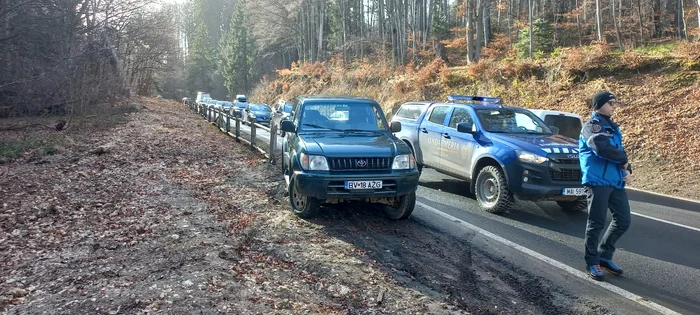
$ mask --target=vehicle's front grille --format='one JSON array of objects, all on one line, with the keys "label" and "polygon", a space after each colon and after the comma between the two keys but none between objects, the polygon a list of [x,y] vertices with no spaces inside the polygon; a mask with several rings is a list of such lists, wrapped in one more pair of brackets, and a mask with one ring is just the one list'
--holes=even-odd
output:
[{"label": "vehicle's front grille", "polygon": [[579,159],[561,158],[552,158],[552,160],[554,163],[563,164],[579,164]]},{"label": "vehicle's front grille", "polygon": [[582,177],[581,169],[558,169],[560,170],[550,168],[549,173],[551,180],[560,181],[580,181]]},{"label": "vehicle's front grille", "polygon": [[353,171],[376,170],[386,170],[391,168],[392,159],[387,157],[377,158],[366,158],[328,158],[329,167],[331,171]]}]

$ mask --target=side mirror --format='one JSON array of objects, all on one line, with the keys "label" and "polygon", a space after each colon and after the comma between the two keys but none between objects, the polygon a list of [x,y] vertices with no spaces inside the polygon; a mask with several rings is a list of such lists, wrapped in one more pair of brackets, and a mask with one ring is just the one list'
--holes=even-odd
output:
[{"label": "side mirror", "polygon": [[293,122],[288,120],[283,120],[281,123],[281,127],[280,129],[285,132],[296,133],[296,129]]},{"label": "side mirror", "polygon": [[276,113],[280,114],[283,112],[281,110],[277,110]]},{"label": "side mirror", "polygon": [[461,133],[467,133],[472,134],[476,133],[474,126],[474,123],[464,122],[462,122],[457,124],[457,131]]},{"label": "side mirror", "polygon": [[550,130],[551,128],[554,134],[559,134],[560,129],[557,127],[553,126],[549,126]]},{"label": "side mirror", "polygon": [[392,133],[399,132],[401,131],[402,125],[401,127],[401,122],[397,121],[393,122],[390,122],[390,129]]}]

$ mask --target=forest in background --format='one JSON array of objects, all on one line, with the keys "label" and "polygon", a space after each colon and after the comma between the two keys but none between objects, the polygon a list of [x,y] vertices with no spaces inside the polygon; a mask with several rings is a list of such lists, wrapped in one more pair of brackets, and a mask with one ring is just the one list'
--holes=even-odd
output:
[{"label": "forest in background", "polygon": [[387,63],[398,70],[409,64],[416,68],[424,67],[440,59],[448,66],[476,65],[485,58],[500,60],[535,60],[555,56],[563,49],[605,43],[612,47],[611,53],[628,51],[646,45],[669,40],[696,41],[700,32],[700,0],[358,0],[189,0],[182,2],[160,2],[153,0],[0,0],[0,116],[55,113],[64,114],[89,112],[101,104],[114,102],[134,95],[159,96],[176,99],[192,95],[197,91],[208,91],[216,99],[230,99],[233,95],[251,92],[256,86],[274,81],[280,69],[288,69],[294,64],[340,61],[348,69]]}]

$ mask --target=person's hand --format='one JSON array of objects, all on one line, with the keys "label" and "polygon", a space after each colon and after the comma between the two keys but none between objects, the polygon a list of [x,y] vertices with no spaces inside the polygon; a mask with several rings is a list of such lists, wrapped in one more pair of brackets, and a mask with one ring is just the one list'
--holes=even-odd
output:
[{"label": "person's hand", "polygon": [[627,183],[629,183],[631,180],[631,173],[627,170],[625,169],[624,171],[625,173],[623,177],[623,181]]}]

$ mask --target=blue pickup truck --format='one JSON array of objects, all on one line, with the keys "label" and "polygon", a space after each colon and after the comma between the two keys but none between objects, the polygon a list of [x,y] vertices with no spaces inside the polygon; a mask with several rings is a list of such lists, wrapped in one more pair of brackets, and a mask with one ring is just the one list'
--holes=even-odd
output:
[{"label": "blue pickup truck", "polygon": [[409,146],[414,153],[418,169],[425,167],[471,182],[470,191],[474,193],[481,208],[489,212],[497,213],[509,210],[512,206],[515,198],[534,201],[547,200],[556,201],[563,210],[579,211],[586,208],[585,194],[581,181],[577,141],[558,134],[536,115],[526,109],[516,107],[504,106],[498,98],[471,96],[450,95],[447,102],[410,102],[403,104],[392,118],[392,123],[400,123],[402,127],[395,135]]}]

